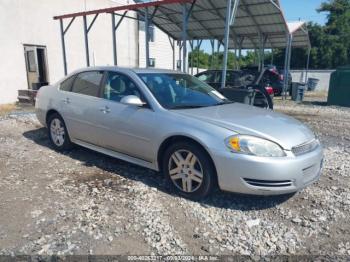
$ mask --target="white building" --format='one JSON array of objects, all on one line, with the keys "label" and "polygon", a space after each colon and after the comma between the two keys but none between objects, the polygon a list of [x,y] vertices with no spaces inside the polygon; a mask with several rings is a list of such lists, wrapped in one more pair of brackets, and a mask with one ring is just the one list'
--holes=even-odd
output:
[{"label": "white building", "polygon": [[[53,20],[54,16],[63,14],[103,8],[119,5],[134,4],[132,0],[47,0],[0,0],[0,49],[2,55],[0,65],[0,104],[11,103],[17,100],[18,90],[31,88],[42,84],[46,82],[53,83],[64,76],[64,72],[59,20]],[[145,34],[141,24],[136,20],[125,18],[116,32],[118,60],[118,66],[135,67],[145,67]],[[88,35],[89,39],[90,65],[113,65],[112,37],[111,28],[111,14],[100,14],[96,20]],[[77,17],[65,35],[68,73],[78,68],[85,67],[86,63],[83,28],[83,17]],[[150,57],[156,68],[173,69],[173,52],[167,35],[155,27],[152,41],[150,43]],[[178,61],[178,49],[175,44],[175,61]],[[136,13],[130,11],[127,15],[136,17]],[[88,23],[92,20],[94,16],[88,16]],[[69,19],[64,21],[66,27]],[[117,22],[119,17],[115,17]]]}]

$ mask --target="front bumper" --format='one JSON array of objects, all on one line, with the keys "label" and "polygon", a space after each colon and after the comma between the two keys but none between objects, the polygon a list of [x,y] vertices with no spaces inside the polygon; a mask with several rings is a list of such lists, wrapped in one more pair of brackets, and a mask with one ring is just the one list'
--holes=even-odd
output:
[{"label": "front bumper", "polygon": [[280,158],[269,158],[252,156],[240,154],[236,154],[226,150],[214,152],[212,156],[216,167],[218,178],[218,183],[221,190],[246,194],[263,195],[274,195],[292,193],[300,190],[318,180],[321,174],[323,159],[323,148],[320,146],[313,151],[297,157],[288,151],[288,156]]}]

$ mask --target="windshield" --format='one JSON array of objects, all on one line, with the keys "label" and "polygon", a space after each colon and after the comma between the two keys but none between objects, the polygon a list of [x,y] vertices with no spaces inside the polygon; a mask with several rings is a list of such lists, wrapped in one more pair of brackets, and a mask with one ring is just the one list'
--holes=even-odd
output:
[{"label": "windshield", "polygon": [[191,108],[213,106],[231,102],[230,101],[213,88],[194,77],[186,74],[166,73],[141,73],[143,74],[138,74],[161,105],[165,108],[170,109]]}]

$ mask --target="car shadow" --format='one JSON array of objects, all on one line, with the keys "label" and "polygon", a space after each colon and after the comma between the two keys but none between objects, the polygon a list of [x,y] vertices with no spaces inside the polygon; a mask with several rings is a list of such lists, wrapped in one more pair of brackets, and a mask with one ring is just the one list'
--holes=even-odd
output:
[{"label": "car shadow", "polygon": [[302,103],[303,105],[307,105],[322,106],[328,106],[328,103],[325,101],[303,101]]},{"label": "car shadow", "polygon": [[[79,146],[76,146],[71,150],[64,152],[57,152],[80,162],[84,165],[88,167],[94,166],[104,171],[117,174],[127,179],[141,182],[148,186],[156,188],[158,190],[176,197],[180,197],[173,193],[166,184],[164,177],[161,173],[126,162]],[[209,197],[198,202],[205,207],[215,207],[242,211],[261,210],[271,208],[286,201],[295,194],[291,194],[274,196],[262,196],[244,195],[217,190],[217,191]],[[41,146],[47,147],[54,150],[48,138],[46,128],[41,128],[39,129],[31,130],[23,133],[23,136]]]}]

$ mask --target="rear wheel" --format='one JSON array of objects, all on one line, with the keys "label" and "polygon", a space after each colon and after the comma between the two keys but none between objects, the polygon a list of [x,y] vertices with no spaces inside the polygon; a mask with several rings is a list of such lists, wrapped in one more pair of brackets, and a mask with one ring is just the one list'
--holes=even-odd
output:
[{"label": "rear wheel", "polygon": [[199,146],[193,143],[178,142],[172,145],[166,150],[163,162],[163,169],[170,187],[179,194],[188,198],[196,200],[202,199],[210,194],[214,188],[216,183],[216,174],[211,160],[207,153]]},{"label": "rear wheel", "polygon": [[48,132],[50,140],[55,149],[60,151],[70,149],[72,146],[64,121],[60,115],[56,113],[53,114],[48,117]]}]

